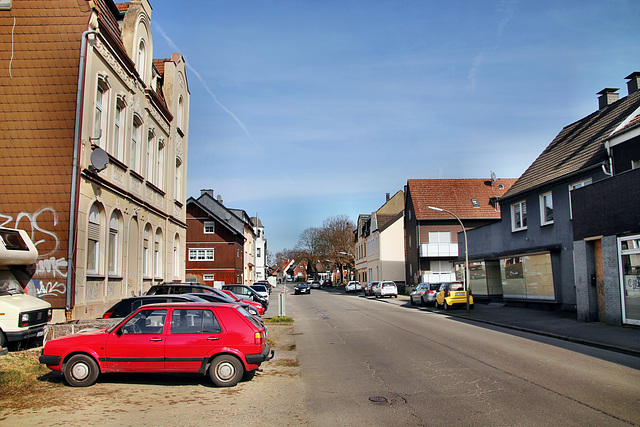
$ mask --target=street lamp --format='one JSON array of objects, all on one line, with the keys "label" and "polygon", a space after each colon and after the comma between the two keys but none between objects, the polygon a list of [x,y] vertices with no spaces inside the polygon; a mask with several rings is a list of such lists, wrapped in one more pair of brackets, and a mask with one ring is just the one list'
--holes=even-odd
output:
[{"label": "street lamp", "polygon": [[466,310],[468,314],[470,312],[469,295],[470,291],[468,282],[469,274],[468,248],[467,240],[467,236],[465,228],[462,222],[459,217],[452,212],[438,207],[426,206],[431,210],[448,213],[457,219],[461,226],[463,231],[465,243],[465,268],[464,281],[466,297]]}]

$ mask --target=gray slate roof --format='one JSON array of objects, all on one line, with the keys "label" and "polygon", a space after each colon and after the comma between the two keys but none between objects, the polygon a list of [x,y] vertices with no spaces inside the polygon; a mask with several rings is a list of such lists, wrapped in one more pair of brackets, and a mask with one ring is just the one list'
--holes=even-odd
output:
[{"label": "gray slate roof", "polygon": [[533,189],[549,182],[558,180],[585,169],[599,165],[607,159],[604,143],[620,124],[640,106],[640,92],[635,92],[593,113],[588,116],[565,127],[555,138],[505,194],[502,198],[508,198]]}]

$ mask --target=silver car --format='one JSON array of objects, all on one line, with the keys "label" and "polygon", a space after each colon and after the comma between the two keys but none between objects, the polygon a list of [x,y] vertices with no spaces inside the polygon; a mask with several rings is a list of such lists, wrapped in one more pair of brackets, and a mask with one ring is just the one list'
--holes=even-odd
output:
[{"label": "silver car", "polygon": [[357,281],[349,281],[345,287],[345,292],[349,293],[350,292],[358,292],[362,290],[361,284]]},{"label": "silver car", "polygon": [[416,288],[410,295],[410,301],[411,305],[421,305],[419,306],[435,305],[436,295],[439,289],[443,282],[439,282],[437,283],[420,283]]},{"label": "silver car", "polygon": [[397,285],[392,281],[383,281],[378,284],[374,289],[375,298],[379,298],[387,296],[392,297],[398,298],[398,294]]}]

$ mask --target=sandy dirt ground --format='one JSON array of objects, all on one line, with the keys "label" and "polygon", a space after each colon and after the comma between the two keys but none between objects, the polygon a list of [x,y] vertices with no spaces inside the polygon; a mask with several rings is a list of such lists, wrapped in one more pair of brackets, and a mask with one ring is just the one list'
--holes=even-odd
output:
[{"label": "sandy dirt ground", "polygon": [[170,374],[102,374],[95,385],[87,388],[73,388],[66,385],[59,373],[50,373],[41,378],[33,394],[0,400],[0,424],[7,426],[59,426],[63,425],[104,426],[197,426],[218,423],[237,426],[264,425],[294,426],[307,424],[307,416],[304,406],[304,396],[292,325],[268,325],[269,333],[275,352],[275,358],[263,364],[262,369],[251,381],[243,382],[232,388],[216,388],[207,376]]}]

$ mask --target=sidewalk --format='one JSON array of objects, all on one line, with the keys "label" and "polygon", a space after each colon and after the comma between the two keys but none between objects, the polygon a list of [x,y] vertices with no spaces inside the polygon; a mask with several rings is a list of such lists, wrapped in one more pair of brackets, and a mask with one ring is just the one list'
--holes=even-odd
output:
[{"label": "sidewalk", "polygon": [[[629,326],[613,326],[596,322],[577,322],[575,314],[571,313],[538,310],[529,308],[511,307],[496,303],[484,304],[478,303],[468,315],[465,308],[446,311],[440,309],[436,310],[432,307],[421,309],[439,312],[444,315],[453,316],[493,325],[555,338],[640,357],[640,328]],[[399,297],[397,302],[409,304],[408,299]]]}]

